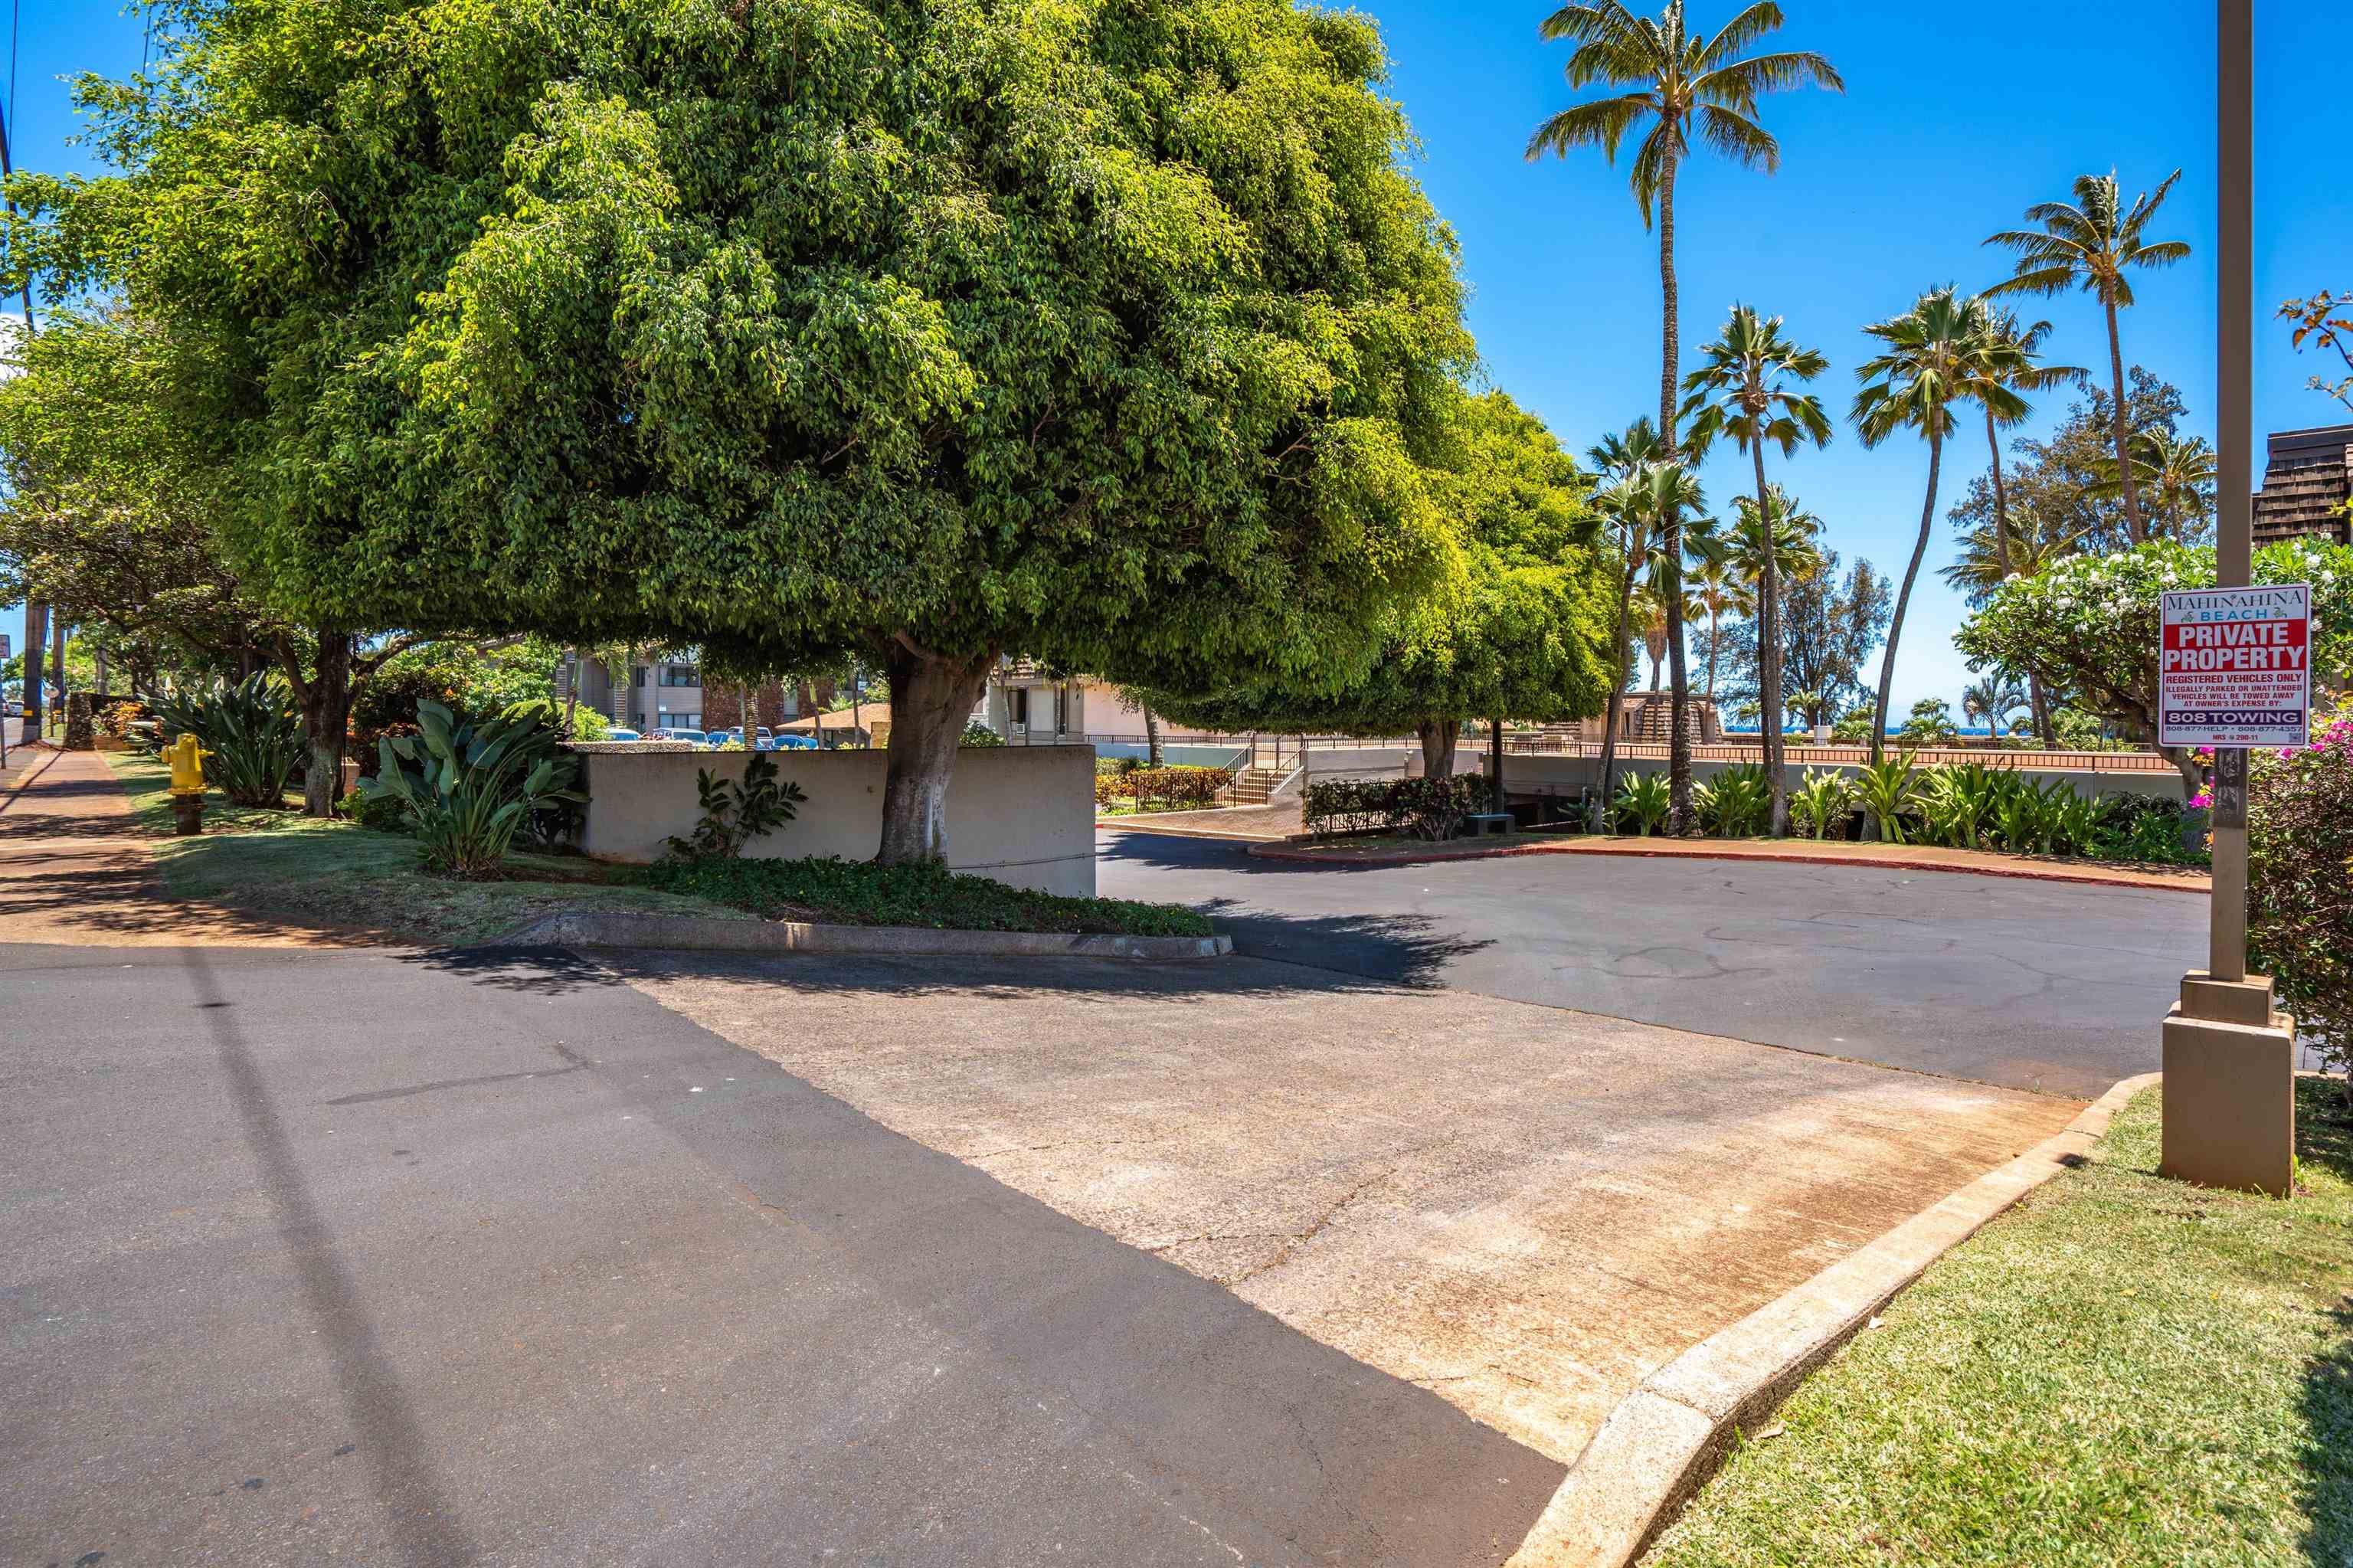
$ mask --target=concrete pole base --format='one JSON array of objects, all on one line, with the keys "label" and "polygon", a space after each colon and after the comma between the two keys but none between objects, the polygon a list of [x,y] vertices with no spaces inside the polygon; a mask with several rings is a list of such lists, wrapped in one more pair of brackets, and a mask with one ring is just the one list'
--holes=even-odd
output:
[{"label": "concrete pole base", "polygon": [[2290,1194],[2294,1180],[2295,1025],[2293,1018],[2275,1011],[2270,979],[2253,975],[2242,981],[2215,980],[2204,971],[2191,971],[2183,980],[2182,996],[2163,1024],[2163,1116],[2161,1174],[2214,1188],[2257,1191],[2282,1198]]}]

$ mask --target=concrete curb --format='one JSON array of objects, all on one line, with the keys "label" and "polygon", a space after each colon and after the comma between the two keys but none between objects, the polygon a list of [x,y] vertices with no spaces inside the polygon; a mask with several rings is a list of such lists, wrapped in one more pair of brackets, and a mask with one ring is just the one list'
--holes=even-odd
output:
[{"label": "concrete curb", "polygon": [[854,926],[622,912],[557,911],[488,944],[498,947],[553,946],[590,948],[642,948],[770,954],[930,957],[1095,957],[1161,961],[1223,957],[1233,950],[1229,937],[1186,938],[953,930],[919,927]]},{"label": "concrete curb", "polygon": [[1716,1469],[1744,1427],[1752,1428],[1930,1264],[2067,1167],[2082,1163],[2123,1104],[2161,1077],[2153,1072],[2121,1080],[2063,1131],[1958,1191],[1777,1299],[1683,1353],[1652,1374],[1620,1404],[1571,1467],[1554,1499],[1506,1568],[1624,1568],[1634,1562]]},{"label": "concrete curb", "polygon": [[1802,864],[1811,866],[1850,866],[1988,876],[2123,888],[2181,892],[2209,896],[2211,885],[2160,876],[2096,875],[2024,865],[1979,865],[1919,860],[1898,855],[1821,856],[1776,853],[1713,853],[1704,850],[1668,850],[1652,848],[1536,843],[1454,853],[1398,851],[1344,859],[1311,850],[1271,846],[1247,850],[1253,858],[1329,866],[1377,866],[1430,863],[1532,855],[1586,855]]}]

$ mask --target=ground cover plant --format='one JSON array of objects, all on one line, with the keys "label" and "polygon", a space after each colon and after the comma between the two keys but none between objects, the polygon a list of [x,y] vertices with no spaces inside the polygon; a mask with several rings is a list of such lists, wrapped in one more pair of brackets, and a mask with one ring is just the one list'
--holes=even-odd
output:
[{"label": "ground cover plant", "polygon": [[987,878],[954,873],[930,863],[890,866],[824,857],[792,860],[707,859],[662,863],[639,873],[646,885],[727,906],[768,918],[802,919],[860,925],[923,927],[949,929],[1191,937],[1213,935],[1208,917],[1181,906],[1106,898],[1069,896],[1018,888]]},{"label": "ground cover plant", "polygon": [[2353,1134],[2335,1085],[2310,1076],[2299,1082],[2299,1190],[2290,1202],[2192,1188],[2158,1178],[2158,1092],[2137,1097],[2091,1156],[1938,1263],[1736,1450],[1726,1467],[1644,1560],[1647,1568],[1882,1568],[1894,1563],[1924,1568],[2266,1568],[2353,1562]]},{"label": "ground cover plant", "polygon": [[604,866],[576,855],[513,852],[496,880],[459,881],[429,873],[421,864],[414,837],[370,830],[352,821],[310,818],[287,808],[243,808],[210,798],[200,837],[174,836],[168,768],[157,759],[116,752],[106,758],[132,797],[134,828],[146,837],[167,895],[259,920],[427,944],[475,942],[504,935],[559,908],[730,916],[739,913],[728,907],[645,886],[631,869]]}]

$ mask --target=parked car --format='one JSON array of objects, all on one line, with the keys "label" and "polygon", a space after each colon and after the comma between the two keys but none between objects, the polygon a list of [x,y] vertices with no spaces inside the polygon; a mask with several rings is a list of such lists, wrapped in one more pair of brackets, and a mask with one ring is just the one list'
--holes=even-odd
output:
[{"label": "parked car", "polygon": [[607,739],[613,741],[637,741],[642,738],[640,733],[635,729],[615,728],[609,731]]},{"label": "parked car", "polygon": [[775,736],[775,749],[818,749],[818,743],[813,736],[798,734],[786,734]]}]

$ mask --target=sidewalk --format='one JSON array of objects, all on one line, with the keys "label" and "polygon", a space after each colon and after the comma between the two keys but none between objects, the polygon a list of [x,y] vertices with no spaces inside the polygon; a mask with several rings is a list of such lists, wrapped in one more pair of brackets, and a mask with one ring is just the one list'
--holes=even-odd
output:
[{"label": "sidewalk", "polygon": [[145,839],[139,833],[125,792],[102,757],[93,752],[12,752],[33,759],[19,772],[0,776],[0,942],[78,946],[311,946],[337,942],[330,934],[248,918],[217,907],[174,902],[164,891]]},{"label": "sidewalk", "polygon": [[2206,895],[2211,887],[2209,874],[2193,868],[2160,869],[1922,845],[1898,845],[1824,841],[1626,838],[1583,835],[1528,838],[1482,844],[1476,841],[1400,847],[1393,842],[1265,845],[1247,852],[1256,858],[1306,863],[1384,865],[1538,854],[1578,854],[1761,861],[1812,864],[1837,863],[1903,870],[1949,872],[2037,880],[2163,889]]}]

